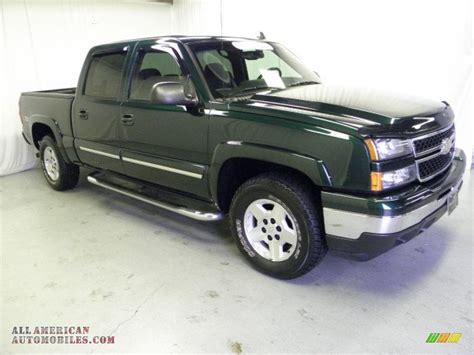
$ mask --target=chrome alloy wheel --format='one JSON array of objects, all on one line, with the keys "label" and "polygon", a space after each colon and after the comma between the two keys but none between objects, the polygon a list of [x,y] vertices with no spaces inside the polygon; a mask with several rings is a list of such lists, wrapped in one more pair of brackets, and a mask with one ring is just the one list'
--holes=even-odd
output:
[{"label": "chrome alloy wheel", "polygon": [[58,160],[55,152],[51,147],[47,147],[44,149],[43,156],[43,161],[45,170],[50,179],[54,181],[57,181],[59,177],[59,171]]},{"label": "chrome alloy wheel", "polygon": [[244,217],[244,229],[246,238],[255,251],[262,257],[270,261],[279,262],[287,260],[294,252],[296,248],[298,237],[297,228],[293,218],[287,209],[280,204],[272,200],[266,199],[260,199],[252,202],[247,208]]}]

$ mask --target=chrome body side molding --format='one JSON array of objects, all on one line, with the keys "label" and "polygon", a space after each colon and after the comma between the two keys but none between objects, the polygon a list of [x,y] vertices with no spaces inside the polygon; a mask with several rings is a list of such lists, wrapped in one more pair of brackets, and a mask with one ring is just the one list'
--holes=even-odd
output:
[{"label": "chrome body side molding", "polygon": [[118,155],[102,151],[81,146],[79,146],[79,150],[80,150],[94,154],[103,156],[114,159],[120,160],[131,163],[143,166],[154,168],[160,170],[174,173],[194,178],[198,179],[202,179],[203,175],[198,173],[192,172],[163,165],[148,162],[131,158],[125,157],[121,157]]},{"label": "chrome body side molding", "polygon": [[122,157],[122,161],[153,168],[182,175],[194,178],[201,179],[202,179],[203,175],[198,173],[191,172],[179,169],[166,166],[158,164],[156,164],[144,161],[126,157]]},{"label": "chrome body side molding", "polygon": [[105,152],[89,148],[81,146],[79,146],[79,150],[80,150],[94,154],[103,156],[111,158],[120,160],[120,156],[118,155]]}]

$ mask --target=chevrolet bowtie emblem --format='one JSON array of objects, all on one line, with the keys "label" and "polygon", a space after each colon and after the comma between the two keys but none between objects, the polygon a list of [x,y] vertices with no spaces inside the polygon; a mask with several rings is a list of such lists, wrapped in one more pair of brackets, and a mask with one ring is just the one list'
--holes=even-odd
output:
[{"label": "chevrolet bowtie emblem", "polygon": [[440,154],[443,155],[447,154],[450,152],[453,145],[453,142],[451,137],[449,137],[443,139],[440,146]]}]

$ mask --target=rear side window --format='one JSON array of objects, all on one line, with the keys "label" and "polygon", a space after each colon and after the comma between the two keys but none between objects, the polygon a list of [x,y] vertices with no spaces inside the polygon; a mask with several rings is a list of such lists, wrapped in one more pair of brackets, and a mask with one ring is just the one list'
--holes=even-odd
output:
[{"label": "rear side window", "polygon": [[93,56],[89,68],[86,78],[85,85],[84,94],[91,96],[106,98],[117,98],[121,87],[123,70],[127,53],[124,51],[120,51],[122,52],[101,54]]}]

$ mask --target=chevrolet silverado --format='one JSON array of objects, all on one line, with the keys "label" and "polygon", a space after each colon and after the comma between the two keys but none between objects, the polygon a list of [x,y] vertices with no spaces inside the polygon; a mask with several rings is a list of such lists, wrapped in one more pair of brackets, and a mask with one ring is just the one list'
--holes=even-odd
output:
[{"label": "chevrolet silverado", "polygon": [[22,93],[20,100],[20,113],[25,141],[37,148],[46,181],[55,190],[69,190],[77,184],[80,167],[93,168],[87,180],[96,185],[173,212],[202,221],[217,221],[228,215],[233,235],[240,251],[255,268],[274,277],[288,279],[304,275],[320,262],[328,249],[337,254],[358,260],[368,260],[418,235],[444,214],[455,209],[465,167],[465,154],[455,147],[454,113],[448,103],[360,88],[343,87],[322,83],[318,75],[282,45],[271,41],[224,37],[170,36],[123,41],[94,47],[88,53],[76,88]]}]

